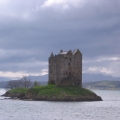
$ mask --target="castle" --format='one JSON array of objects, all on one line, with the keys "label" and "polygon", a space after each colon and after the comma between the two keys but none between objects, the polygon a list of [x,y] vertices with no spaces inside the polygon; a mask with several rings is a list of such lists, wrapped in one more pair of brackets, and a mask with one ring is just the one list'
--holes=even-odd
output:
[{"label": "castle", "polygon": [[77,49],[72,52],[71,50],[67,51],[63,51],[62,49],[58,55],[54,55],[52,52],[49,58],[49,79],[48,83],[53,83],[57,85],[58,86],[64,86],[79,85],[81,88],[82,86],[82,55],[79,49]]}]

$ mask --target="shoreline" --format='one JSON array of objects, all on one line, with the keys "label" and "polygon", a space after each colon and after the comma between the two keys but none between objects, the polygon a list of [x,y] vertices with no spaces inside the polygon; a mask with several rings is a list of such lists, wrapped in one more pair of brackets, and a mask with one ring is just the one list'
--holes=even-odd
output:
[{"label": "shoreline", "polygon": [[99,101],[103,101],[101,97],[95,94],[92,94],[88,96],[69,96],[65,95],[67,96],[58,97],[53,95],[54,96],[42,96],[32,95],[35,97],[28,96],[28,94],[26,95],[25,93],[23,97],[23,94],[11,94],[7,92],[3,95],[2,96],[6,97],[10,97],[5,99],[9,99],[17,100],[30,101],[53,101],[60,102],[58,101],[63,102],[61,101],[66,102],[76,102],[74,101],[79,102],[86,102]]},{"label": "shoreline", "polygon": [[102,98],[96,94],[92,91],[84,88],[82,88],[78,86],[59,87],[58,87],[53,84],[49,84],[45,86],[38,86],[30,88],[26,89],[28,88],[16,88],[8,91],[3,95],[1,96],[10,97],[12,99],[17,99],[24,100],[28,101],[26,100],[41,101],[102,101]]}]

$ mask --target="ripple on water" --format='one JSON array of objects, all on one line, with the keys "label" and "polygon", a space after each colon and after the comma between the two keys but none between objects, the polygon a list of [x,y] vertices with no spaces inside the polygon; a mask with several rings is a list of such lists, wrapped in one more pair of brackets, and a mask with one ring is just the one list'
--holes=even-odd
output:
[{"label": "ripple on water", "polygon": [[[119,93],[112,92],[115,94],[111,94],[109,90],[107,94],[107,91],[97,91],[97,95],[98,94],[104,98],[104,101],[96,102],[57,102],[33,101],[29,101],[11,100],[1,100],[0,103],[0,119],[3,120],[34,120],[38,119],[43,120],[83,120],[119,120],[120,118],[120,106]],[[114,101],[113,97],[116,97],[116,101]],[[107,96],[105,95],[108,94]]]}]

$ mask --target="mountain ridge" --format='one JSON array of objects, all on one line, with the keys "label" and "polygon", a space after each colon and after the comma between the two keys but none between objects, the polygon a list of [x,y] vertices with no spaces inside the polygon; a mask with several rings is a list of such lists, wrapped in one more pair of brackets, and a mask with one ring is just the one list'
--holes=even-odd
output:
[{"label": "mountain ridge", "polygon": [[83,83],[83,87],[86,88],[90,89],[94,89],[107,90],[120,90],[120,81],[115,81],[107,80],[103,80],[105,81],[101,81],[89,82]]},{"label": "mountain ridge", "polygon": [[[83,73],[82,80],[83,78],[82,82],[84,86],[84,84],[90,82],[93,83],[91,82],[105,81],[105,80],[108,81],[120,81],[120,78],[115,78],[111,76],[107,76],[99,74],[89,74]],[[31,80],[32,82],[37,81],[41,83],[41,85],[46,85],[48,81],[48,75],[43,75],[45,76],[28,76]],[[9,81],[12,79],[1,77],[0,78],[0,88],[6,88],[7,84],[8,84],[8,80]]]}]

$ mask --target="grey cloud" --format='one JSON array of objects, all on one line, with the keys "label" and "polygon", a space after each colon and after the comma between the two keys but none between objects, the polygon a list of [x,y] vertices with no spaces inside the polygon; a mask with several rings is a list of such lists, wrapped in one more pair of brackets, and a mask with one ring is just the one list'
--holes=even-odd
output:
[{"label": "grey cloud", "polygon": [[[4,8],[0,6],[0,19],[0,49],[8,52],[2,52],[0,60],[1,64],[1,70],[7,70],[7,69],[15,71],[25,70],[26,71],[36,71],[44,69],[47,69],[47,66],[40,66],[36,67],[36,65],[33,66],[26,63],[31,63],[32,58],[33,59],[32,63],[37,63],[38,61],[47,62],[49,56],[52,51],[56,54],[59,53],[60,49],[66,50],[79,48],[83,54],[83,60],[88,57],[88,59],[93,58],[99,56],[119,54],[120,49],[119,45],[120,41],[119,42],[120,32],[120,4],[119,0],[111,0],[107,1],[101,0],[97,0],[88,1],[81,7],[80,5],[76,6],[69,5],[70,9],[62,10],[59,5],[59,9],[51,7],[47,7],[42,10],[40,6],[44,4],[45,0],[40,1],[38,0],[33,1],[29,0],[25,1],[20,1],[10,0],[11,3],[4,6]],[[88,67],[88,63],[83,65]],[[90,62],[89,66],[93,66]],[[102,63],[98,66],[103,66]],[[97,61],[95,65],[97,66]],[[111,65],[112,63],[108,64]]]},{"label": "grey cloud", "polygon": [[99,73],[104,75],[108,75],[114,77],[120,77],[119,73],[120,69],[119,67],[120,63],[120,56],[118,55],[114,56],[102,56],[95,58],[88,59],[84,59],[83,64],[83,72],[86,73],[99,74]]},{"label": "grey cloud", "polygon": [[40,71],[44,69],[48,69],[48,62],[47,61],[45,62],[38,61],[34,60],[35,61],[28,60],[26,61],[19,62],[21,61],[17,62],[12,63],[14,62],[9,62],[0,64],[1,68],[0,72],[1,71],[5,72],[9,71],[16,72],[25,71],[27,73],[31,72],[32,73],[36,73],[34,72],[39,73],[40,73]]}]

